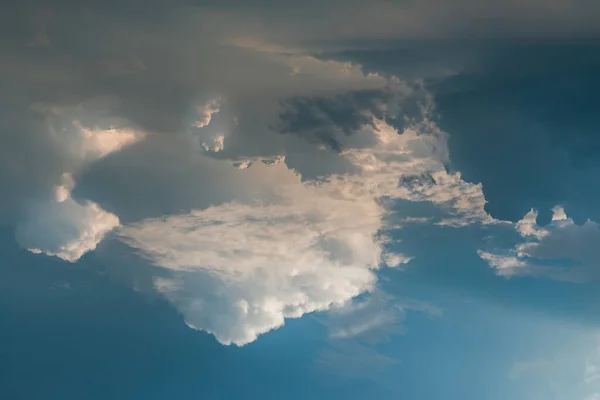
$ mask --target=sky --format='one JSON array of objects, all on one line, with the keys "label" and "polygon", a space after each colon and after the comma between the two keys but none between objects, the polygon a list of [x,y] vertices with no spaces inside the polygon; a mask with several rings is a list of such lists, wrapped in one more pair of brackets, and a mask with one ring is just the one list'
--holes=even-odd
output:
[{"label": "sky", "polygon": [[600,186],[600,133],[595,122],[600,101],[600,5],[591,0],[452,1],[358,0],[256,1],[214,0],[93,1],[47,0],[1,5],[0,191],[0,399],[50,399],[213,399],[600,400]]}]

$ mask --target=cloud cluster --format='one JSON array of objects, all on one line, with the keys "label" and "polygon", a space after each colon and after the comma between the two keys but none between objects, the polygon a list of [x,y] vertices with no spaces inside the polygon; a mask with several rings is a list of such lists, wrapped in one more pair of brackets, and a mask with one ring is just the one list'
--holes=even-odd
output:
[{"label": "cloud cluster", "polygon": [[[335,1],[303,3],[303,9],[328,18],[300,18],[295,4],[256,6],[251,9],[227,2],[206,8],[177,3],[170,11],[151,7],[134,22],[114,16],[125,9],[91,7],[88,14],[56,6],[52,19],[38,17],[37,35],[50,45],[47,53],[23,54],[11,47],[11,63],[0,70],[24,87],[21,102],[36,116],[35,139],[41,138],[52,159],[36,170],[45,185],[26,199],[17,222],[17,238],[24,247],[75,262],[115,228],[118,237],[151,263],[165,269],[168,275],[155,279],[155,287],[181,311],[189,325],[211,333],[222,343],[246,344],[295,316],[339,306],[376,287],[377,268],[403,266],[412,256],[391,251],[392,240],[386,236],[388,206],[398,199],[431,204],[444,216],[434,223],[448,227],[502,223],[486,213],[482,185],[465,181],[462,175],[449,167],[448,135],[434,122],[433,99],[421,85],[364,71],[357,63],[327,60],[305,49],[336,47],[344,40],[389,37],[427,37],[488,29],[469,26],[471,20],[442,1],[427,7],[406,2],[346,3]],[[480,254],[506,270],[542,255],[547,236],[528,219],[517,226],[535,245],[524,246],[508,260],[493,252]],[[525,30],[535,9],[550,17],[544,22],[562,20],[564,14],[534,0],[525,14],[512,15],[510,4],[498,7],[506,20]],[[477,22],[499,11],[467,1]],[[351,16],[353,30],[346,30]]]},{"label": "cloud cluster", "polygon": [[552,222],[545,226],[538,226],[537,221],[537,210],[532,210],[514,225],[524,241],[507,251],[499,252],[478,250],[478,254],[494,268],[499,275],[506,276],[531,275],[547,276],[554,279],[579,282],[598,279],[598,268],[600,261],[600,252],[597,245],[600,241],[600,228],[597,223],[589,220],[582,225],[578,225],[570,218],[566,214],[562,207],[557,206],[553,208]]},{"label": "cloud cluster", "polygon": [[[28,102],[39,123],[34,132],[57,154],[47,166],[46,186],[22,207],[16,236],[23,247],[73,261],[94,248],[110,230],[152,264],[164,268],[169,274],[155,279],[155,287],[181,311],[190,326],[212,333],[222,343],[243,344],[297,316],[341,305],[376,286],[379,266],[397,267],[410,261],[410,254],[394,254],[385,235],[387,207],[391,198],[431,203],[445,212],[441,224],[453,226],[495,222],[484,210],[485,200],[480,185],[465,182],[459,173],[449,170],[447,136],[433,121],[433,104],[423,86],[366,72],[356,63],[323,60],[291,46],[271,45],[260,37],[249,41],[243,17],[239,32],[197,23],[205,17],[194,13],[184,16],[177,11],[166,16],[169,32],[144,23],[125,24],[110,17],[110,12],[93,12],[85,23],[72,14],[55,12],[49,32],[54,47],[43,70],[19,53],[8,74],[21,81],[19,65],[28,65],[34,72],[27,88],[62,86],[57,95]],[[80,37],[96,51],[84,52],[66,27],[82,29]],[[110,94],[84,101],[88,92]],[[71,67],[77,74],[63,73]],[[237,17],[226,13],[224,20]]]}]

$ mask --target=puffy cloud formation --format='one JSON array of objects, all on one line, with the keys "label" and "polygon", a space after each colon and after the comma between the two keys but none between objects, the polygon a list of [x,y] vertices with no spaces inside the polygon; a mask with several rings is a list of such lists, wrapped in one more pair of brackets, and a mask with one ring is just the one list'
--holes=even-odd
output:
[{"label": "puffy cloud formation", "polygon": [[114,215],[101,209],[97,204],[88,201],[80,203],[69,197],[61,201],[42,202],[31,206],[25,219],[18,223],[16,231],[16,239],[21,246],[35,253],[44,253],[50,256],[55,256],[70,262],[75,262],[86,253],[93,250],[106,234],[119,225],[119,219]]},{"label": "puffy cloud formation", "polygon": [[516,230],[520,233],[524,241],[508,251],[502,252],[491,252],[479,250],[479,255],[491,265],[501,276],[528,275],[545,275],[557,280],[581,281],[599,278],[598,269],[600,261],[600,252],[597,245],[600,241],[600,228],[597,223],[589,220],[582,225],[578,225],[570,218],[566,214],[563,207],[557,206],[553,208],[552,222],[545,226],[538,226],[537,221],[537,210],[531,210],[519,221],[515,225]]},{"label": "puffy cloud formation", "polygon": [[[339,156],[352,166],[351,173],[321,175],[319,179],[302,179],[302,169],[291,169],[283,155],[275,159],[281,162],[244,163],[238,173],[248,181],[269,189],[248,197],[245,201],[231,201],[182,214],[147,219],[121,227],[117,233],[122,240],[154,264],[171,270],[173,277],[156,279],[155,286],[181,310],[189,326],[212,333],[221,343],[242,345],[253,341],[261,334],[283,325],[286,318],[296,318],[306,313],[342,306],[357,295],[374,290],[377,278],[375,271],[382,263],[394,267],[410,261],[410,257],[383,251],[387,240],[384,234],[386,209],[384,198],[431,202],[447,212],[448,219],[443,222],[452,226],[494,222],[483,210],[485,202],[480,186],[464,182],[458,173],[448,172],[444,166],[448,161],[446,136],[428,117],[428,110],[424,108],[421,120],[407,121],[407,127],[400,132],[382,120],[373,117],[349,135],[340,132],[334,136],[341,148]],[[222,159],[222,168],[232,168],[231,164]]]},{"label": "puffy cloud formation", "polygon": [[[95,249],[105,235],[120,224],[117,216],[104,210],[97,204],[91,201],[80,201],[73,199],[72,192],[76,184],[74,175],[94,162],[139,140],[144,136],[141,132],[126,126],[116,128],[115,123],[125,123],[98,115],[82,112],[81,107],[61,107],[36,104],[32,107],[45,116],[45,124],[51,143],[61,150],[63,159],[69,161],[62,167],[68,171],[60,174],[60,181],[45,195],[27,202],[22,212],[23,216],[17,223],[16,238],[19,244],[30,251],[58,257],[66,261],[75,262],[86,253]],[[78,116],[90,120],[92,126],[85,126],[73,116]]]},{"label": "puffy cloud formation", "polygon": [[[34,103],[33,109],[42,119],[43,136],[57,151],[57,162],[51,168],[51,187],[34,197],[35,205],[25,209],[18,236],[22,246],[73,261],[92,248],[121,221],[117,236],[155,265],[165,268],[171,276],[156,278],[155,285],[182,313],[190,326],[212,333],[222,343],[246,344],[291,318],[341,305],[360,294],[375,289],[379,264],[396,268],[410,261],[412,257],[390,251],[391,240],[381,233],[386,227],[387,199],[429,202],[444,210],[446,218],[439,223],[452,226],[495,222],[485,213],[482,186],[464,181],[459,173],[448,170],[447,135],[431,120],[432,100],[421,87],[365,71],[355,63],[323,60],[293,46],[272,45],[263,40],[242,40],[252,32],[223,31],[194,12],[184,18],[177,12],[168,15],[181,23],[167,34],[178,41],[156,39],[157,32],[149,32],[143,24],[124,25],[109,18],[112,29],[105,30],[106,14],[97,14],[85,24],[104,28],[101,40],[77,20],[73,20],[92,47],[111,48],[111,54],[83,54],[57,24],[53,40],[73,52],[81,80],[63,76],[65,99]],[[31,86],[57,84],[57,71],[65,71],[70,61],[55,53],[53,68],[35,73]],[[140,55],[135,74],[106,74],[104,59],[129,60]],[[90,91],[115,94],[87,101],[69,101]],[[103,211],[98,204],[109,204],[115,215]],[[96,186],[90,177],[101,175]],[[140,146],[129,146],[146,136]],[[77,200],[79,195],[97,202]],[[47,222],[49,212],[58,219]],[[73,220],[65,219],[72,209]]]},{"label": "puffy cloud formation", "polygon": [[[252,14],[230,4],[201,8],[175,3],[171,11],[151,7],[134,22],[110,14],[115,10],[91,7],[89,19],[57,6],[48,32],[57,51],[35,63],[23,55],[9,54],[17,61],[1,70],[23,85],[22,66],[27,65],[25,92],[50,101],[26,100],[42,121],[43,138],[57,154],[41,178],[48,186],[31,196],[16,236],[25,247],[73,261],[96,246],[105,234],[124,220],[118,236],[154,264],[166,268],[172,278],[156,278],[154,286],[180,309],[191,326],[213,333],[223,343],[243,344],[303,313],[339,306],[375,287],[378,266],[402,267],[412,256],[389,251],[394,243],[385,236],[387,208],[395,199],[431,203],[443,212],[434,224],[459,228],[473,223],[498,224],[484,209],[486,202],[481,185],[465,181],[460,173],[449,169],[448,137],[433,121],[432,97],[420,86],[366,71],[356,63],[327,60],[306,48],[340,48],[340,41],[364,38],[431,36],[464,31],[464,13],[449,12],[445,4],[425,8],[400,1],[367,6],[350,1],[341,11],[337,0],[301,5],[327,18],[290,21],[281,17],[291,5],[268,5],[269,13],[257,6]],[[548,10],[541,2],[533,1],[529,10],[542,10],[560,20],[565,13]],[[524,236],[539,229],[529,220],[519,224]],[[491,14],[487,6],[476,5],[473,16],[483,18]],[[83,51],[71,32],[76,29],[91,50]],[[348,32],[348,17],[362,14],[361,20]],[[91,93],[109,93],[115,95],[81,102]],[[55,96],[37,96],[37,87],[51,88]],[[432,222],[428,218],[403,216],[407,222]],[[494,252],[481,255],[511,265]],[[500,6],[509,21],[515,21],[507,6]],[[99,204],[109,204],[116,215],[103,211]],[[527,263],[524,257],[514,254],[514,263]],[[152,19],[157,14],[164,23],[158,28]],[[131,147],[146,135],[144,143]],[[78,201],[79,196],[97,201]]]},{"label": "puffy cloud formation", "polygon": [[74,177],[69,173],[64,173],[61,178],[61,183],[54,188],[54,197],[43,201],[36,201],[28,207],[24,218],[18,222],[15,235],[18,243],[23,247],[34,253],[44,253],[50,256],[55,256],[69,262],[75,262],[86,253],[95,249],[104,236],[119,225],[119,220],[117,216],[103,210],[95,203],[88,201],[81,203],[72,199],[71,192],[75,185]]},{"label": "puffy cloud formation", "polygon": [[[157,288],[162,291],[183,311],[188,325],[212,333],[221,343],[242,345],[255,340],[258,335],[283,325],[285,318],[299,317],[305,313],[330,308],[372,288],[376,279],[372,270],[378,267],[381,250],[374,237],[380,225],[381,210],[374,199],[356,199],[350,189],[341,184],[303,184],[290,172],[290,182],[276,194],[279,198],[267,203],[242,204],[230,203],[182,215],[144,221],[121,229],[118,233],[128,244],[138,249],[157,265],[177,271],[180,282],[165,286],[165,280],[158,281]],[[257,165],[251,168],[278,168]]]}]

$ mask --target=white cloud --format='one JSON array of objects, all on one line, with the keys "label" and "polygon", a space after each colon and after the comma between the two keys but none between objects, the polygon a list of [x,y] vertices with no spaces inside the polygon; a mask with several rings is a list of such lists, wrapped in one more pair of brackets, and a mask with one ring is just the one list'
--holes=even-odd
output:
[{"label": "white cloud", "polygon": [[506,276],[519,275],[543,275],[560,280],[579,281],[599,278],[597,270],[600,263],[600,251],[597,245],[600,241],[600,228],[597,223],[589,220],[584,225],[576,225],[574,221],[568,217],[562,207],[557,206],[553,208],[553,215],[551,223],[543,227],[536,224],[537,212],[533,209],[514,225],[517,231],[521,234],[524,240],[512,249],[501,252],[491,252],[479,250],[478,254],[502,275]]},{"label": "white cloud", "polygon": [[[39,103],[32,107],[46,116],[46,125],[48,133],[67,160],[63,166],[64,172],[60,173],[59,183],[55,185],[45,198],[38,198],[24,204],[22,212],[23,216],[17,223],[15,235],[19,245],[34,253],[42,253],[74,263],[86,253],[95,249],[104,236],[119,225],[119,217],[104,210],[96,203],[89,201],[78,201],[72,198],[71,193],[76,185],[74,174],[80,172],[94,162],[142,139],[145,135],[139,130],[129,127],[125,122],[104,116],[102,110],[95,113],[87,110],[85,106],[70,107],[60,106],[51,106]],[[93,119],[94,124],[90,126],[84,125],[76,118]],[[105,104],[107,99],[100,99],[100,104]],[[97,107],[99,102],[91,102]]]},{"label": "white cloud", "polygon": [[194,123],[193,125],[198,128],[202,128],[208,126],[211,122],[213,114],[219,113],[222,103],[222,98],[217,98],[207,102],[204,106],[198,107],[197,111],[198,115],[198,119]]},{"label": "white cloud", "polygon": [[213,137],[208,143],[206,142],[202,142],[202,147],[207,151],[219,152],[219,151],[223,150],[224,146],[224,136],[220,135],[219,136]]},{"label": "white cloud", "polygon": [[336,309],[332,309],[330,314],[327,316],[326,323],[329,328],[331,339],[369,338],[375,336],[375,341],[381,336],[387,336],[392,333],[397,333],[401,332],[401,324],[406,317],[404,308],[399,304],[394,304],[389,297],[378,291],[376,291],[366,298],[353,300],[341,307]]},{"label": "white cloud", "polygon": [[28,205],[25,210],[24,216],[17,224],[15,236],[20,246],[34,253],[43,253],[50,256],[55,256],[69,262],[75,262],[86,253],[95,249],[104,236],[119,225],[119,220],[117,216],[105,211],[95,203],[90,201],[77,202],[71,196],[71,192],[75,185],[74,177],[69,173],[64,173],[61,177],[61,184],[54,186],[53,197],[43,200],[38,200]]},{"label": "white cloud", "polygon": [[408,257],[401,254],[389,253],[385,253],[383,256],[383,263],[388,267],[393,267],[391,268],[397,267],[403,264],[406,264],[412,260],[412,257]]},{"label": "white cloud", "polygon": [[568,218],[563,207],[561,206],[556,206],[552,209],[553,213],[552,220],[553,221],[567,220]]},{"label": "white cloud", "polygon": [[[302,184],[290,170],[290,182],[278,192],[279,199],[266,203],[257,202],[252,204],[229,203],[182,215],[144,221],[121,229],[118,233],[128,244],[138,249],[156,264],[175,271],[182,284],[156,286],[160,291],[169,288],[166,294],[182,311],[189,325],[214,334],[221,343],[242,345],[255,340],[258,335],[283,325],[285,318],[295,318],[312,311],[328,309],[373,288],[376,278],[372,270],[378,267],[381,251],[374,237],[380,225],[380,210],[374,199],[363,202],[354,201],[351,193],[343,193],[337,185]],[[265,171],[286,166],[281,164],[274,166],[261,166]]]},{"label": "white cloud", "polygon": [[[245,162],[238,166],[248,168],[238,172],[270,188],[271,192],[257,194],[254,200],[229,202],[183,214],[148,219],[119,228],[118,236],[154,264],[172,270],[173,280],[158,280],[155,286],[181,310],[188,325],[213,334],[221,343],[242,345],[253,341],[261,334],[282,326],[286,318],[296,318],[310,312],[338,307],[360,294],[373,290],[377,279],[375,271],[381,263],[397,266],[410,260],[407,256],[384,252],[386,238],[379,233],[385,228],[384,217],[386,211],[379,199],[383,197],[401,198],[413,201],[429,201],[447,210],[461,224],[494,222],[483,209],[485,202],[480,186],[464,182],[458,173],[448,173],[445,168],[448,157],[446,134],[430,121],[412,124],[401,134],[383,121],[374,120],[375,127],[363,127],[348,143],[372,143],[371,147],[349,147],[345,144],[341,156],[351,162],[357,172],[350,174],[330,174],[316,181],[301,181],[301,171],[289,170],[282,155],[271,162]],[[224,159],[222,168],[230,168],[230,164]],[[367,327],[379,322],[371,320]]]},{"label": "white cloud", "polygon": [[516,223],[516,229],[522,236],[527,237],[527,236],[542,237],[548,233],[544,230],[537,226],[537,220],[538,212],[532,208],[523,218]]},{"label": "white cloud", "polygon": [[20,245],[34,253],[44,253],[50,256],[55,256],[67,261],[75,262],[87,252],[95,249],[105,235],[119,225],[119,219],[114,215],[103,210],[96,204],[92,202],[78,203],[69,197],[60,202],[50,201],[37,203],[29,208],[27,216],[18,223],[15,236]]},{"label": "white cloud", "polygon": [[483,260],[487,261],[490,266],[496,269],[497,274],[503,276],[510,276],[518,273],[520,268],[526,268],[527,264],[525,261],[514,255],[508,254],[495,254],[488,252],[478,250],[478,254]]}]

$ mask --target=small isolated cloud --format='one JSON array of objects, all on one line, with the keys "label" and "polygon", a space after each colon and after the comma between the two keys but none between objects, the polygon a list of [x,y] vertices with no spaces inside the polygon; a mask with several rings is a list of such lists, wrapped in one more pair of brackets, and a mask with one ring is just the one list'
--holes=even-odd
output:
[{"label": "small isolated cloud", "polygon": [[393,267],[391,268],[397,267],[403,264],[406,264],[412,260],[412,257],[408,257],[404,255],[400,254],[392,253],[385,253],[383,259],[384,264],[388,267]]},{"label": "small isolated cloud", "polygon": [[225,102],[219,97],[206,102],[202,105],[197,107],[192,124],[191,136],[204,151],[215,153],[224,150],[225,140],[225,133],[231,130],[231,126],[235,124],[235,120],[229,117],[228,113],[223,113],[218,120],[213,122],[213,117],[218,116]]},{"label": "small isolated cloud", "polygon": [[219,98],[208,101],[203,107],[198,107],[197,111],[198,115],[198,120],[194,121],[193,125],[198,128],[202,128],[208,126],[212,119],[213,114],[218,113],[220,110],[223,101]]},{"label": "small isolated cloud", "polygon": [[71,197],[71,192],[75,185],[74,177],[69,173],[64,173],[61,178],[61,182],[53,188],[53,196],[47,199],[34,201],[25,208],[23,217],[17,224],[15,236],[20,246],[34,253],[43,253],[50,256],[55,256],[69,262],[75,262],[86,253],[95,249],[104,236],[119,225],[119,220],[117,216],[105,211],[96,203],[89,201],[78,202]]},{"label": "small isolated cloud", "polygon": [[430,304],[416,301],[400,300],[386,294],[380,290],[375,291],[363,297],[354,299],[341,307],[332,309],[323,321],[329,330],[331,339],[356,339],[362,342],[375,343],[388,340],[389,335],[403,333],[402,324],[406,318],[407,312],[412,311],[424,313],[432,317],[441,315],[442,311],[438,308]]},{"label": "small isolated cloud", "polygon": [[579,281],[599,278],[598,267],[600,263],[600,251],[597,246],[600,241],[600,228],[597,223],[589,220],[582,225],[578,225],[570,218],[566,214],[562,207],[557,206],[553,208],[553,215],[550,224],[543,226],[537,225],[537,211],[532,210],[514,225],[524,240],[512,249],[503,252],[478,250],[478,254],[494,268],[499,275],[507,276],[520,275],[544,275],[558,280]]}]

